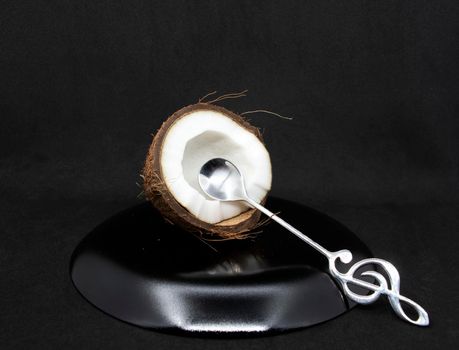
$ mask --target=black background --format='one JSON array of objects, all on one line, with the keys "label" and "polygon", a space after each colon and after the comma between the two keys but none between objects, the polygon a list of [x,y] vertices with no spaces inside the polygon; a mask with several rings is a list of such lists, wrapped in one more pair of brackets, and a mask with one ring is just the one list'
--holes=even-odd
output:
[{"label": "black background", "polygon": [[[450,348],[458,344],[458,304],[459,166],[458,59],[459,7],[457,1],[111,1],[19,1],[2,2],[0,12],[0,348],[9,348],[196,348],[273,349],[296,348]],[[340,220],[366,241],[376,256],[386,258],[399,267],[402,278],[402,293],[420,302],[430,313],[432,326],[424,330],[397,320],[386,301],[357,309],[335,320],[309,329],[272,337],[232,340],[189,338],[160,334],[136,328],[108,317],[85,302],[74,289],[68,275],[68,262],[74,246],[98,223],[117,211],[139,202],[138,176],[151,136],[166,116],[210,91],[231,92],[249,89],[249,97],[221,103],[236,112],[264,108],[295,118],[292,122],[265,115],[251,116],[252,122],[263,128],[274,171],[272,194],[312,206]]]}]

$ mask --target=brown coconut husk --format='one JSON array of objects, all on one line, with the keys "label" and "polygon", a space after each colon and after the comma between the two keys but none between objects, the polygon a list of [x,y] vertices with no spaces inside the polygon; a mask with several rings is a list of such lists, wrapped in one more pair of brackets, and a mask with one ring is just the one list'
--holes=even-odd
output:
[{"label": "brown coconut husk", "polygon": [[[263,139],[260,130],[252,125],[243,118],[235,113],[224,108],[210,103],[199,102],[199,103],[187,106],[177,111],[164,122],[154,136],[153,140],[148,152],[142,174],[143,181],[143,190],[146,197],[169,223],[176,224],[187,231],[197,233],[205,238],[216,239],[241,239],[249,237],[260,226],[259,221],[261,213],[254,209],[250,209],[234,217],[215,224],[211,224],[201,221],[192,214],[176,200],[170,192],[164,180],[160,163],[160,157],[162,144],[165,137],[170,128],[174,123],[188,114],[196,110],[211,110],[223,114],[253,134],[263,143]],[[266,196],[261,203],[264,204],[266,200]]]}]

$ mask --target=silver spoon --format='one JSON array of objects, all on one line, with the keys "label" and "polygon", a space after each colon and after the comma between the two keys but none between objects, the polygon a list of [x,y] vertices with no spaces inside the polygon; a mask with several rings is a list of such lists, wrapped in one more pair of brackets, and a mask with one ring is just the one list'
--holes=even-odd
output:
[{"label": "silver spoon", "polygon": [[[406,321],[419,326],[429,326],[429,318],[427,312],[418,304],[400,294],[400,277],[396,267],[386,260],[374,258],[364,259],[352,265],[346,273],[339,272],[335,265],[338,259],[346,265],[352,261],[352,253],[348,250],[342,250],[335,252],[329,251],[313,240],[249,197],[246,190],[243,176],[234,164],[227,160],[220,158],[214,158],[203,165],[198,176],[199,183],[202,189],[210,198],[221,201],[244,201],[262,212],[281,225],[325,256],[328,260],[330,273],[341,285],[347,297],[360,304],[369,304],[376,301],[382,293],[386,295],[393,309],[398,316]],[[388,276],[388,280],[381,273],[374,271],[368,271],[361,273],[361,275],[373,277],[377,283],[371,283],[353,276],[364,265],[378,265],[383,268]],[[417,313],[417,318],[413,318],[407,315],[402,307],[401,302],[408,304]],[[348,284],[356,285],[371,291],[371,294],[358,294],[349,288]]]}]

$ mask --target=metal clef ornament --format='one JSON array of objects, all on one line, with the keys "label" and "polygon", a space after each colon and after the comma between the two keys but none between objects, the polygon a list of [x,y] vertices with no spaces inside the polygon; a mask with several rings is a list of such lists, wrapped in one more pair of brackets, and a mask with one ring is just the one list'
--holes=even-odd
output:
[{"label": "metal clef ornament", "polygon": [[[337,258],[346,265],[352,261],[352,253],[348,250],[341,250],[337,252],[328,252],[329,266],[330,273],[340,282],[347,297],[360,304],[370,304],[376,301],[382,294],[387,295],[389,301],[395,313],[401,318],[413,324],[420,326],[429,326],[429,318],[427,312],[418,304],[412,300],[404,296],[400,295],[400,276],[397,270],[393,264],[383,259],[373,258],[364,259],[352,265],[346,273],[342,273],[337,269],[336,264]],[[376,271],[365,271],[360,275],[373,277],[378,284],[368,282],[355,277],[355,273],[365,265],[376,265],[382,267],[388,276],[390,282],[380,273]],[[350,289],[348,284],[353,284],[372,291],[370,294],[357,294]],[[410,306],[416,312],[418,317],[414,319],[408,316],[400,303],[403,302]]]},{"label": "metal clef ornament", "polygon": [[[427,312],[418,304],[400,294],[400,277],[396,268],[389,262],[381,259],[373,258],[364,259],[352,265],[346,273],[341,273],[335,265],[338,259],[345,264],[349,264],[353,257],[349,250],[342,250],[335,252],[331,252],[249,197],[246,191],[243,176],[233,163],[221,158],[215,158],[203,165],[198,176],[198,180],[202,189],[209,197],[221,201],[244,201],[265,214],[322,254],[328,259],[330,274],[340,283],[346,296],[350,299],[360,304],[369,304],[376,301],[382,294],[386,295],[395,313],[404,320],[417,326],[429,326],[429,318]],[[382,274],[376,271],[365,271],[360,275],[373,277],[377,284],[368,282],[355,276],[359,269],[366,265],[376,265],[380,267],[386,272],[388,279]],[[403,310],[402,302],[410,306],[417,313],[417,318],[412,318]],[[358,294],[350,289],[348,285],[357,285],[371,292],[368,294]]]}]

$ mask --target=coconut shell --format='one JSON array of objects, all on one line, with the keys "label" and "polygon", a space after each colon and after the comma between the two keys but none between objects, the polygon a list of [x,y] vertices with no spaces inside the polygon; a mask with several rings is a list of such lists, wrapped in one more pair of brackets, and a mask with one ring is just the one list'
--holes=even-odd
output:
[{"label": "coconut shell", "polygon": [[[263,143],[262,136],[259,129],[250,124],[240,116],[222,107],[207,103],[197,103],[183,108],[177,111],[164,122],[154,136],[153,140],[148,152],[143,170],[143,187],[146,197],[168,222],[175,224],[187,231],[202,234],[211,238],[226,239],[239,239],[247,237],[253,230],[259,226],[260,212],[254,209],[250,209],[234,217],[215,224],[210,224],[200,220],[192,214],[176,200],[169,190],[164,180],[160,164],[160,155],[162,151],[161,147],[164,139],[171,126],[181,118],[194,111],[199,110],[209,110],[218,112],[227,116],[253,134]],[[264,203],[267,197],[261,202]]]}]

